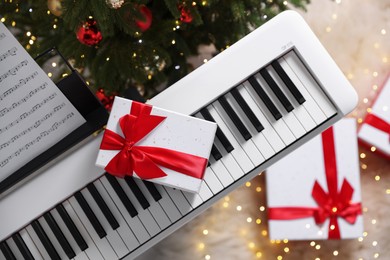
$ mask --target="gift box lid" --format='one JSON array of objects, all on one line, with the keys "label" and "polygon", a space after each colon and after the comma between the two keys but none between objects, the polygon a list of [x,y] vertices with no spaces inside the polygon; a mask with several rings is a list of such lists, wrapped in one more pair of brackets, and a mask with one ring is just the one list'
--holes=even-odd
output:
[{"label": "gift box lid", "polygon": [[378,93],[377,97],[373,101],[371,108],[371,113],[368,113],[359,129],[358,135],[360,143],[370,148],[373,146],[375,147],[378,153],[390,159],[390,73],[389,75]]},{"label": "gift box lid", "polygon": [[[195,168],[202,168],[203,174],[210,154],[217,126],[215,123],[192,117],[163,109],[153,106],[143,104],[122,98],[116,97],[114,101],[112,109],[105,133],[105,136],[109,130],[120,136],[124,137],[123,129],[119,120],[126,115],[133,114],[135,107],[148,108],[148,114],[149,118],[145,119],[144,124],[141,124],[137,127],[146,128],[150,130],[145,136],[133,144],[136,149],[149,149],[146,157],[151,158],[152,162],[160,168],[166,175],[165,177],[151,178],[147,180],[191,192],[198,192],[203,178],[194,177],[189,174],[183,174],[185,171],[178,170],[177,167],[168,167],[163,163],[172,161],[172,164],[181,165],[175,162],[181,159],[171,152],[193,156],[185,164],[192,163]],[[101,145],[96,164],[107,169],[107,166],[120,151],[117,149],[102,149]],[[134,170],[134,176],[145,179],[144,175],[140,177],[141,168],[150,168],[147,164],[143,164],[144,167],[139,167],[138,170]],[[151,147],[159,153],[163,159],[159,161],[149,151]],[[147,120],[161,120],[152,128],[148,126]],[[203,165],[197,165],[198,160]],[[183,163],[180,167],[186,167]],[[142,117],[139,114],[138,118]],[[103,138],[102,144],[105,139]]]},{"label": "gift box lid", "polygon": [[[325,167],[323,140],[321,135],[319,135],[266,170],[266,182],[268,213],[272,214],[273,208],[289,208],[284,210],[283,214],[292,215],[290,208],[299,208],[314,209],[319,208],[319,205],[312,195],[316,181],[325,193],[329,194],[328,182],[326,177],[331,165],[327,165],[328,171]],[[354,119],[344,119],[333,126],[334,146],[337,177],[337,191],[341,193],[345,179],[353,189],[353,191],[350,202],[360,204],[361,199],[361,195],[358,154],[356,134],[356,124]],[[269,218],[269,231],[271,239],[327,239],[329,236],[328,232],[329,222],[329,217],[321,224],[317,224],[313,216],[307,216],[302,218],[288,217],[285,219],[274,219],[271,215]],[[352,238],[361,236],[363,231],[362,214],[357,214],[355,224],[351,225],[341,217],[337,217],[337,221],[340,228],[341,238]]]}]

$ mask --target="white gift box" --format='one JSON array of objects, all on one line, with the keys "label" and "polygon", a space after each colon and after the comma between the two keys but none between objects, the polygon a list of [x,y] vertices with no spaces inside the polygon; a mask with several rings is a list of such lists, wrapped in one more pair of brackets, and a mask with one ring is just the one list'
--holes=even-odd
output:
[{"label": "white gift box", "polygon": [[[363,230],[363,219],[361,213],[361,192],[355,119],[344,119],[332,126],[333,134],[328,133],[327,137],[319,135],[266,170],[266,181],[269,233],[271,239],[281,239],[298,240],[354,238],[362,236]],[[343,206],[334,207],[336,203],[326,204],[331,211],[327,210],[317,202],[312,193],[318,194],[318,187],[314,188],[316,181],[322,188],[327,198],[334,196],[339,200],[349,201]],[[322,223],[316,222],[316,214],[330,212],[322,216]],[[348,188],[343,186],[345,179],[351,186],[354,192],[347,192]],[[334,150],[330,149],[329,135],[334,137]],[[330,183],[332,175],[337,182],[333,182],[333,187],[328,183],[327,175]],[[338,237],[334,235],[335,229],[339,232]],[[336,171],[332,172],[332,165],[335,165]],[[329,162],[335,157],[335,164]],[[328,145],[323,145],[323,139]],[[327,159],[323,156],[326,152]],[[354,223],[349,223],[347,219]],[[328,191],[332,189],[333,193]],[[330,215],[334,212],[333,217]]]},{"label": "white gift box", "polygon": [[[129,150],[141,147],[162,149],[167,149],[181,155],[190,156],[191,161],[196,167],[198,172],[202,171],[201,177],[194,177],[189,174],[185,174],[176,168],[176,170],[171,169],[152,159],[152,163],[160,169],[167,176],[148,179],[149,181],[191,192],[198,192],[202,181],[202,177],[204,173],[211,150],[217,126],[211,122],[170,111],[156,107],[139,103],[119,97],[115,98],[104,136],[108,131],[112,131],[120,136],[125,137],[123,132],[119,123],[119,119],[133,111],[132,109],[141,106],[147,106],[151,107],[149,114],[153,116],[159,116],[163,117],[162,121],[137,142],[131,144],[131,148],[123,148]],[[105,168],[121,150],[103,150],[101,145],[97,158],[96,164],[101,167]],[[164,162],[169,161],[175,163],[182,160],[172,159],[171,152],[164,150],[159,150]],[[137,169],[134,168],[133,177],[142,178],[140,175],[141,170],[149,169],[150,164],[145,167],[137,167],[141,169],[137,174]],[[197,165],[198,159],[202,160],[202,165]],[[103,137],[102,145],[106,138]],[[145,127],[144,123],[141,128]]]},{"label": "white gift box", "polygon": [[[375,147],[377,152],[383,155],[390,160],[390,93],[390,76],[389,76],[379,92],[377,97],[374,101],[372,105],[372,109],[371,113],[367,115],[362,124],[359,130],[358,135],[360,143],[368,147]],[[378,119],[382,121],[381,123],[377,123]],[[378,126],[382,123],[382,127]]]}]

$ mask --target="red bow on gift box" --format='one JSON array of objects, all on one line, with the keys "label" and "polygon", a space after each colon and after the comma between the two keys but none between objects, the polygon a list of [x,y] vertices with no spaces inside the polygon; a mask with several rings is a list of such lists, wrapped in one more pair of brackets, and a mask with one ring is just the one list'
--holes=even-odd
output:
[{"label": "red bow on gift box", "polygon": [[341,188],[338,192],[336,158],[335,153],[333,129],[331,127],[322,133],[322,140],[327,184],[328,188],[328,194],[316,180],[312,190],[312,196],[318,205],[318,207],[276,207],[268,209],[268,216],[270,220],[291,220],[301,218],[313,217],[317,225],[323,224],[326,219],[330,219],[329,223],[328,236],[331,239],[340,239],[340,231],[337,219],[340,217],[345,219],[349,224],[354,224],[358,215],[362,214],[361,203],[355,203],[351,202],[354,189],[345,178]]},{"label": "red bow on gift box", "polygon": [[125,115],[119,119],[119,124],[124,136],[124,137],[108,129],[105,130],[100,149],[105,150],[120,150],[106,166],[105,170],[111,174],[120,177],[127,175],[132,176],[134,171],[141,179],[150,179],[163,177],[167,174],[158,166],[162,166],[193,177],[202,179],[207,163],[207,159],[205,158],[177,151],[159,147],[141,146],[136,144],[143,139],[161,123],[166,118],[161,116],[151,115],[152,106],[132,101],[131,113]]},{"label": "red bow on gift box", "polygon": [[368,114],[365,120],[365,123],[374,127],[381,131],[382,131],[389,134],[389,144],[390,142],[390,123],[389,123],[375,115],[370,113],[371,114]]}]

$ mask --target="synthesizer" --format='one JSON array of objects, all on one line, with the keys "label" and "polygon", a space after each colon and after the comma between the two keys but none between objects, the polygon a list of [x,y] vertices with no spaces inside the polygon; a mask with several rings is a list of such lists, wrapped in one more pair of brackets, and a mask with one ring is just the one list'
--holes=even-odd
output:
[{"label": "synthesizer", "polygon": [[94,260],[133,259],[198,215],[224,196],[255,176],[272,164],[333,124],[352,110],[357,105],[357,95],[341,71],[299,14],[292,11],[285,11],[251,33],[149,101],[149,104],[215,122],[218,128],[203,182],[199,193],[194,194],[128,177],[123,179],[112,177],[94,164],[102,136],[98,134],[94,139],[65,157],[24,185],[0,200],[0,259],[87,259]]}]

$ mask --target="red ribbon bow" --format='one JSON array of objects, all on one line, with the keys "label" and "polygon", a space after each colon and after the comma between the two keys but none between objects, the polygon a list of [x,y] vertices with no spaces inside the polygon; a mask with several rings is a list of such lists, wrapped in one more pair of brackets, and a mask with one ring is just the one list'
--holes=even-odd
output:
[{"label": "red ribbon bow", "polygon": [[284,207],[268,208],[268,218],[274,220],[289,220],[301,218],[313,217],[317,225],[323,224],[326,219],[330,219],[329,223],[328,234],[329,239],[340,239],[340,232],[337,219],[340,217],[344,218],[348,223],[353,224],[355,223],[358,215],[362,214],[361,203],[353,203],[351,202],[354,189],[346,179],[344,179],[340,191],[338,191],[337,178],[337,171],[333,131],[332,127],[322,133],[322,142],[323,146],[326,177],[328,189],[328,194],[316,180],[312,190],[312,196],[319,206],[315,208],[311,207]]},{"label": "red ribbon bow", "polygon": [[151,115],[152,106],[133,101],[130,114],[127,114],[119,119],[119,124],[124,136],[124,137],[108,129],[105,130],[100,149],[105,150],[120,150],[107,165],[104,169],[111,174],[120,177],[127,175],[132,176],[134,171],[141,179],[150,179],[163,177],[168,175],[158,166],[162,166],[187,175],[193,177],[202,179],[207,163],[207,159],[202,157],[168,149],[158,147],[142,146],[136,144],[146,136],[162,122],[166,118],[161,116]]},{"label": "red ribbon bow", "polygon": [[389,144],[390,142],[390,123],[389,123],[375,115],[370,113],[371,114],[368,114],[364,122],[378,129],[379,130],[389,134]]}]

